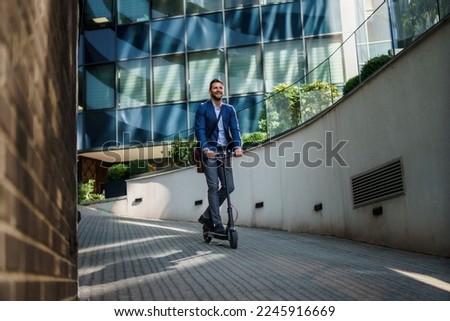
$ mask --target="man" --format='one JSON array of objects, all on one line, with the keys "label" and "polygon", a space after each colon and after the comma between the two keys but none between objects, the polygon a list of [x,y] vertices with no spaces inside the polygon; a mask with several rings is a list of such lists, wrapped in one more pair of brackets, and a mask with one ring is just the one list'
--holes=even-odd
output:
[{"label": "man", "polygon": [[[208,188],[208,207],[203,214],[199,217],[198,221],[209,229],[219,234],[227,233],[221,221],[220,206],[226,198],[227,194],[226,188],[224,185],[224,176],[223,169],[216,158],[216,153],[225,150],[229,152],[233,151],[235,156],[239,157],[243,156],[241,136],[236,112],[233,106],[222,102],[224,87],[222,80],[214,79],[210,83],[209,92],[210,96],[209,100],[199,105],[196,112],[195,121],[195,134],[197,139],[200,143],[203,152],[204,172]],[[226,157],[226,180],[230,194],[234,189],[234,184],[230,158]]]}]

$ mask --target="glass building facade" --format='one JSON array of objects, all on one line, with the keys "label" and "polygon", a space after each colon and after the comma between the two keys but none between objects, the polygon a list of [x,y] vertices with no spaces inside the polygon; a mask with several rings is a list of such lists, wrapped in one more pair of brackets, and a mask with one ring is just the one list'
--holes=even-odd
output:
[{"label": "glass building facade", "polygon": [[[342,3],[349,0],[108,0],[85,0],[79,58],[79,68],[78,151],[101,150],[111,146],[124,147],[151,142],[157,144],[172,139],[176,133],[186,133],[193,128],[195,111],[199,103],[209,98],[208,89],[210,79],[219,78],[225,82],[225,100],[238,110],[242,134],[258,131],[258,116],[263,105],[258,103],[279,83],[293,84],[327,58],[343,41],[343,20],[349,17],[355,18],[358,6],[345,6],[353,8],[353,12],[342,12]],[[341,87],[348,78],[344,71],[344,58],[336,54],[332,61],[333,76],[330,82]],[[379,0],[354,0],[362,7],[376,7]],[[364,8],[359,18],[364,20]]]}]

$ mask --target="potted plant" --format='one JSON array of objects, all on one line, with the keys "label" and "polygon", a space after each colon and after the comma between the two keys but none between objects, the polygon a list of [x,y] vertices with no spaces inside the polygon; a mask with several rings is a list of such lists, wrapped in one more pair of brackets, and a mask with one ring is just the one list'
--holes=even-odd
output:
[{"label": "potted plant", "polygon": [[129,167],[122,163],[118,163],[120,164],[115,164],[110,167],[107,172],[108,181],[105,185],[105,198],[108,198],[122,196],[127,194],[126,185],[126,180],[129,176]]}]

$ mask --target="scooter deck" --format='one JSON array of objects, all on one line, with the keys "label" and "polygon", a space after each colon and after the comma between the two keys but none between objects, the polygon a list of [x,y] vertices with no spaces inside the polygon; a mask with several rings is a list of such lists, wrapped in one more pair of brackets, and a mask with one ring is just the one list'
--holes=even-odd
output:
[{"label": "scooter deck", "polygon": [[207,237],[212,237],[220,239],[227,240],[228,238],[228,234],[225,232],[224,234],[220,233],[216,233],[212,231],[206,231],[208,232],[204,232],[209,236]]}]

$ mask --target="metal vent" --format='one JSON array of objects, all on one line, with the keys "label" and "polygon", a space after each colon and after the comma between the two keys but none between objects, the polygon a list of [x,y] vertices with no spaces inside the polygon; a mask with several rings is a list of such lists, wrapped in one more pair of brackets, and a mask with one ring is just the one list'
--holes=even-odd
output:
[{"label": "metal vent", "polygon": [[393,198],[404,194],[403,175],[402,164],[400,159],[388,163],[364,173],[351,177],[353,193],[353,204],[355,208],[387,199]]}]

